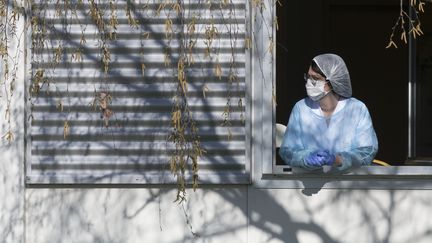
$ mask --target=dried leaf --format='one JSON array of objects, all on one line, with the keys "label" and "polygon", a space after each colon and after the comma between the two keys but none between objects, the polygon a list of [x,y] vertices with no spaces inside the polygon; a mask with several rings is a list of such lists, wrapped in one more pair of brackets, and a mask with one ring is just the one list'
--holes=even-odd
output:
[{"label": "dried leaf", "polygon": [[166,38],[171,38],[172,36],[172,31],[173,33],[172,26],[173,23],[171,19],[166,19],[165,22],[165,32]]},{"label": "dried leaf", "polygon": [[277,31],[279,30],[278,19],[277,15],[274,20],[274,25]]},{"label": "dried leaf", "polygon": [[205,97],[206,99],[206,92],[210,91],[209,90],[209,89],[205,83],[202,89],[204,99]]},{"label": "dried leaf", "polygon": [[161,3],[158,7],[157,11],[156,9],[156,14],[154,15],[159,16],[160,16],[160,12],[161,12],[164,7],[165,9],[166,3]]},{"label": "dried leaf", "polygon": [[170,66],[171,63],[170,56],[167,50],[166,49],[164,56],[164,64],[166,67]]},{"label": "dried leaf", "polygon": [[424,7],[425,3],[424,2],[420,2],[418,6],[419,11],[424,13]]},{"label": "dried leaf", "polygon": [[220,79],[221,79],[222,74],[222,70],[220,65],[218,62],[215,67],[215,68],[214,72],[216,76]]},{"label": "dried leaf", "polygon": [[272,53],[273,53],[274,45],[273,39],[271,38],[270,37],[269,44],[267,50],[267,52]]},{"label": "dried leaf", "polygon": [[405,43],[406,44],[407,43],[406,32],[404,32],[406,31],[402,32],[401,37],[401,41],[402,39]]},{"label": "dried leaf", "polygon": [[14,140],[14,136],[12,132],[12,131],[9,130],[2,138],[5,139],[10,143]]},{"label": "dried leaf", "polygon": [[418,23],[415,29],[417,30],[419,35],[423,35],[424,34],[422,30],[421,31],[420,23]]},{"label": "dried leaf", "polygon": [[113,114],[112,110],[107,108],[103,110],[103,116],[105,124],[105,127],[108,127],[109,125],[109,119]]},{"label": "dried leaf", "polygon": [[0,44],[0,56],[4,57],[5,55],[6,57],[8,50],[7,52],[7,47],[2,41]]},{"label": "dried leaf", "polygon": [[64,121],[64,130],[63,132],[64,138],[65,140],[70,133],[70,127],[68,121]]},{"label": "dried leaf", "polygon": [[252,45],[252,43],[251,38],[247,37],[246,39],[245,37],[245,47],[247,50],[251,49]]},{"label": "dried leaf", "polygon": [[60,110],[62,113],[63,111],[63,107],[64,109],[62,101],[60,98],[57,103],[56,108]]},{"label": "dried leaf", "polygon": [[84,45],[86,43],[86,39],[85,38],[83,33],[80,39],[80,45]]},{"label": "dried leaf", "polygon": [[393,46],[393,47],[397,48],[397,46],[391,39],[389,43],[386,47],[386,49],[387,49]]},{"label": "dried leaf", "polygon": [[177,170],[176,156],[172,156],[170,160],[170,168],[172,173],[176,172]]},{"label": "dried leaf", "polygon": [[180,14],[182,10],[181,5],[178,3],[173,3],[172,5],[172,9],[176,11],[177,15],[181,15]]},{"label": "dried leaf", "polygon": [[142,76],[144,76],[146,67],[144,63],[142,63],[141,66]]},{"label": "dried leaf", "polygon": [[55,47],[54,56],[54,62],[56,63],[60,63],[62,58],[63,48],[60,44],[56,49]]}]

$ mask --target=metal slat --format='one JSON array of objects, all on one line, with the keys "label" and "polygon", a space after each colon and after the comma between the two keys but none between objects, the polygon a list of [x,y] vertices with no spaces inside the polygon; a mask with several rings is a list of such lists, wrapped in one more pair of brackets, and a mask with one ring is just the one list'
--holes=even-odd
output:
[{"label": "metal slat", "polygon": [[[170,156],[175,152],[175,145],[167,140],[172,131],[171,124],[174,97],[178,88],[177,65],[182,46],[192,41],[197,41],[191,53],[195,61],[185,67],[188,84],[188,103],[197,127],[202,147],[206,152],[200,160],[200,181],[212,183],[247,183],[249,174],[246,163],[246,133],[244,116],[246,100],[246,1],[236,0],[225,6],[189,1],[183,5],[184,19],[179,19],[169,5],[159,16],[155,15],[159,3],[149,4],[132,2],[132,12],[139,24],[136,28],[129,25],[125,10],[127,5],[119,5],[117,10],[118,22],[115,39],[106,39],[110,54],[109,71],[104,73],[101,61],[100,37],[105,37],[95,25],[89,15],[89,5],[76,6],[76,12],[55,11],[57,6],[67,10],[66,5],[57,5],[55,1],[39,0],[33,4],[33,16],[44,17],[47,24],[44,47],[35,45],[32,49],[32,78],[29,82],[35,82],[34,76],[38,70],[44,69],[44,82],[38,83],[41,90],[31,101],[32,117],[30,131],[31,142],[29,167],[27,183],[161,183],[166,182],[175,183],[169,167]],[[102,92],[108,92],[113,98],[107,107],[115,113],[108,120],[107,128],[98,102],[95,98]],[[206,56],[208,44],[206,30],[211,27],[217,28],[217,34],[210,47],[210,56]],[[193,16],[197,16],[195,26],[195,33],[183,41]],[[104,20],[108,20],[110,12],[108,2],[96,1],[104,11]],[[60,44],[62,46],[60,62],[53,65],[52,61]],[[165,34],[167,17],[172,20],[172,35]],[[72,60],[79,48],[82,55],[82,61]],[[63,133],[65,120],[69,126],[69,134],[65,137]],[[221,72],[221,78],[214,75],[217,64]],[[163,59],[168,52],[171,63],[167,65]],[[80,43],[83,34],[86,40],[84,47]],[[106,25],[105,34],[114,31]],[[63,108],[58,107],[60,100]],[[35,39],[41,34],[34,34]],[[143,73],[142,64],[146,67]],[[232,81],[232,73],[236,79]],[[229,116],[225,113],[229,108]]]}]

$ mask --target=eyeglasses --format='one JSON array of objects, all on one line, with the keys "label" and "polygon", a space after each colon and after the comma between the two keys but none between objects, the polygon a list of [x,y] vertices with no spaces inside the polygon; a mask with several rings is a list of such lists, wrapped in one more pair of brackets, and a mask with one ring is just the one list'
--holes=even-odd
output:
[{"label": "eyeglasses", "polygon": [[310,76],[309,74],[305,73],[304,74],[304,79],[306,83],[309,79],[310,79],[313,86],[315,86],[318,80],[315,79]]},{"label": "eyeglasses", "polygon": [[306,73],[304,73],[304,79],[306,83],[309,79],[310,79],[313,86],[315,86],[317,82],[321,81],[322,82],[328,82],[328,80],[318,80]]}]

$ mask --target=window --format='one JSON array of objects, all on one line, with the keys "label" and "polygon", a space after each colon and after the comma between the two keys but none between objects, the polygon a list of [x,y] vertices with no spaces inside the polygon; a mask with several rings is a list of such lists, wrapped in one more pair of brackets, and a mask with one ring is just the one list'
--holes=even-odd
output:
[{"label": "window", "polygon": [[[369,109],[379,141],[379,151],[377,156],[380,160],[387,161],[393,165],[403,165],[407,159],[408,123],[408,47],[396,49],[385,49],[395,19],[398,14],[399,6],[397,1],[382,1],[378,2],[358,1],[319,1],[315,4],[297,1],[292,1],[279,10],[282,23],[289,23],[288,26],[281,26],[278,35],[279,46],[278,50],[277,75],[277,123],[286,124],[292,107],[299,100],[305,96],[302,74],[306,71],[312,58],[317,54],[330,52],[338,54],[345,60],[352,80],[353,96],[364,102]],[[295,8],[299,10],[287,14],[287,8]],[[297,33],[296,38],[289,34],[293,32]]]},{"label": "window", "polygon": [[[248,52],[245,47],[246,34],[248,23],[248,7],[245,0],[232,1],[224,5],[209,6],[198,1],[187,1],[181,6],[144,1],[91,1],[83,3],[79,1],[41,1],[33,2],[31,10],[32,27],[28,37],[29,72],[27,88],[30,92],[28,101],[29,121],[27,125],[27,184],[61,183],[159,183],[172,182],[176,179],[170,171],[170,160],[177,148],[172,141],[168,141],[173,131],[172,123],[180,121],[196,127],[182,127],[186,139],[194,136],[194,128],[204,151],[199,162],[199,183],[250,183],[250,150],[248,132],[250,126],[247,90],[250,82]],[[187,80],[187,100],[179,92],[179,74],[182,70]],[[187,150],[192,149],[191,145],[177,144]],[[183,17],[179,17],[177,11],[181,12]]]},{"label": "window", "polygon": [[[399,13],[399,1],[316,1],[312,4],[307,1],[286,1],[278,10],[279,31],[277,33],[276,62],[275,69],[264,63],[260,72],[269,73],[267,77],[274,78],[276,90],[276,102],[275,115],[272,119],[268,110],[273,104],[271,98],[264,97],[262,101],[264,107],[259,112],[263,115],[261,147],[262,166],[255,165],[255,169],[259,172],[255,180],[258,186],[271,187],[299,187],[299,181],[310,182],[312,186],[321,186],[327,182],[336,187],[344,186],[362,188],[371,186],[400,188],[401,184],[411,180],[413,186],[423,182],[422,177],[432,172],[428,167],[414,167],[410,165],[427,165],[428,157],[431,148],[428,144],[431,128],[427,126],[429,117],[431,92],[428,88],[427,65],[419,66],[419,58],[427,64],[427,44],[411,40],[412,46],[404,46],[397,49],[385,49],[396,17]],[[311,59],[316,55],[325,52],[332,52],[341,55],[346,62],[351,76],[353,88],[353,96],[365,102],[371,114],[380,145],[377,158],[391,163],[392,167],[381,167],[373,166],[360,168],[346,175],[329,175],[306,173],[297,170],[293,173],[278,161],[273,146],[271,156],[266,150],[271,143],[265,135],[271,128],[267,127],[267,122],[286,124],[293,105],[305,96],[303,77]],[[271,87],[261,87],[266,95],[271,95]],[[274,21],[268,15],[263,15],[267,22]],[[265,41],[267,31],[261,31]],[[424,53],[423,55],[415,54],[415,51]],[[388,185],[388,180],[392,180],[392,185]],[[425,117],[425,123],[419,116]],[[427,43],[427,36],[422,40]],[[423,29],[431,28],[423,26]]]}]

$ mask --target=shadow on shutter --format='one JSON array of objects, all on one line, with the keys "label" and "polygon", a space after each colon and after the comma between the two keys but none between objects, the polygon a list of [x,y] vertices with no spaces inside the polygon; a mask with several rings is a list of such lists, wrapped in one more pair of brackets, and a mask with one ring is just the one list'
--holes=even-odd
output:
[{"label": "shadow on shutter", "polygon": [[[28,127],[29,145],[27,161],[27,184],[61,183],[130,183],[134,184],[149,183],[176,183],[169,167],[169,158],[175,147],[167,140],[172,130],[170,122],[173,100],[177,87],[177,67],[178,55],[182,42],[180,32],[187,32],[187,26],[182,26],[174,10],[168,7],[155,17],[159,4],[140,4],[133,2],[132,14],[138,22],[136,28],[129,25],[125,4],[117,4],[116,12],[118,23],[114,40],[107,39],[106,44],[110,52],[109,72],[104,72],[101,51],[101,34],[89,14],[90,5],[72,2],[73,6],[56,5],[56,1],[35,2],[31,14],[40,20],[45,18],[45,24],[38,22],[45,30],[37,29],[33,24],[32,41],[44,35],[44,46],[33,44],[31,61],[32,77],[40,70],[44,70],[44,81],[37,84],[41,91],[31,99],[32,120]],[[187,67],[188,101],[199,130],[202,147],[206,152],[199,162],[199,183],[246,183],[250,181],[247,151],[245,123],[246,85],[246,52],[245,47],[246,9],[245,1],[237,0],[220,9],[219,3],[210,10],[207,3],[197,4],[201,1],[185,1],[184,9],[185,25],[191,21],[192,16],[197,16],[195,33],[188,41],[197,41],[193,51],[194,63]],[[218,30],[218,35],[211,45],[211,57],[206,57],[205,29],[213,23]],[[107,23],[112,12],[108,1],[99,1],[99,6]],[[173,33],[171,41],[167,39],[165,20],[171,16]],[[225,127],[223,113],[226,109],[228,97],[231,103],[229,121],[230,125]],[[221,65],[221,79],[214,74],[217,59]],[[228,76],[231,67],[238,79],[231,83]],[[171,66],[166,66],[165,60],[167,52],[171,62]],[[36,82],[30,79],[29,88]],[[71,8],[77,11],[64,11]],[[57,57],[58,63],[52,63]]]}]

